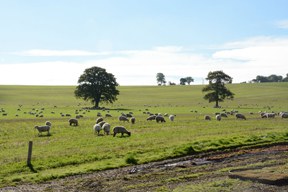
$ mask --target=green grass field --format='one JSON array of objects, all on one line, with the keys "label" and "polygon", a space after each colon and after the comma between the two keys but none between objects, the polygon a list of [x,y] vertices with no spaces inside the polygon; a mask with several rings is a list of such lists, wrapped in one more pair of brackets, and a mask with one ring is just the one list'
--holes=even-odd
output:
[{"label": "green grass field", "polygon": [[[282,119],[278,116],[273,119],[260,119],[259,111],[275,112],[288,111],[288,83],[264,83],[262,84],[232,84],[227,86],[235,95],[235,99],[226,101],[219,104],[223,107],[219,109],[213,108],[214,103],[209,103],[203,99],[202,85],[184,86],[119,86],[120,94],[117,101],[112,105],[101,105],[109,109],[109,112],[113,117],[105,118],[105,121],[110,123],[112,128],[117,125],[122,125],[132,132],[132,137],[97,136],[93,133],[92,128],[99,112],[104,116],[108,111],[94,110],[86,110],[82,108],[93,106],[89,103],[74,97],[74,86],[0,86],[0,127],[0,187],[18,184],[24,182],[39,182],[76,174],[88,173],[93,171],[126,166],[130,163],[144,163],[183,155],[212,150],[223,150],[231,148],[274,143],[288,141],[288,119]],[[236,120],[234,116],[225,117],[219,122],[214,119],[210,121],[204,121],[204,115],[210,115],[214,118],[214,113],[224,111],[238,110],[246,116],[247,120]],[[176,115],[175,122],[170,122],[166,117],[166,123],[157,123],[153,121],[146,122],[147,115],[142,112],[149,111],[153,113],[167,113]],[[48,120],[52,122],[51,135],[38,136],[38,132],[34,129],[34,125],[43,125]],[[61,114],[71,114],[73,118],[77,109],[84,117],[79,120],[79,127],[69,127],[67,115],[62,118]],[[119,122],[118,117],[121,112],[127,113],[132,111],[136,119],[136,124]],[[33,142],[32,167],[26,165],[29,140]]]}]

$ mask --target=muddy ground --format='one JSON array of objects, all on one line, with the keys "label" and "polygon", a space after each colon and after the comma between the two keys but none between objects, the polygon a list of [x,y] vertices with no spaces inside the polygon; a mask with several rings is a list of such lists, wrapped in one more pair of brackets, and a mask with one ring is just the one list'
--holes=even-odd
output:
[{"label": "muddy ground", "polygon": [[188,156],[140,165],[136,165],[117,169],[96,172],[94,173],[69,177],[38,184],[25,184],[14,187],[8,187],[0,189],[0,191],[29,191],[33,192],[44,191],[65,191],[69,192],[78,191],[108,191],[133,191],[137,192],[148,191],[240,191],[252,192],[275,191],[288,191],[288,143],[246,149],[236,149],[224,152],[211,152]]}]

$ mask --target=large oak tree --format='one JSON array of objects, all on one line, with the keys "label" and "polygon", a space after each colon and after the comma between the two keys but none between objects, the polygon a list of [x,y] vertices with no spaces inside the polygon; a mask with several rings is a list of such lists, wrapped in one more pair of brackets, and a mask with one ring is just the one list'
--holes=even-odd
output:
[{"label": "large oak tree", "polygon": [[98,67],[90,67],[92,68],[85,69],[84,73],[79,77],[78,84],[74,93],[77,98],[82,98],[86,101],[91,101],[95,108],[98,108],[100,102],[112,103],[117,100],[117,95],[119,95],[119,91],[115,88],[119,85],[116,81],[116,79],[113,74],[106,72],[106,70],[102,68]]},{"label": "large oak tree", "polygon": [[216,71],[212,72],[209,72],[207,78],[205,79],[209,81],[209,84],[202,89],[202,92],[208,92],[204,97],[204,99],[208,100],[210,102],[216,102],[215,107],[218,108],[219,106],[219,102],[225,101],[224,100],[225,98],[232,99],[234,98],[234,93],[233,93],[228,89],[225,86],[225,84],[230,83],[232,83],[232,78],[228,75],[226,74],[222,71]]}]

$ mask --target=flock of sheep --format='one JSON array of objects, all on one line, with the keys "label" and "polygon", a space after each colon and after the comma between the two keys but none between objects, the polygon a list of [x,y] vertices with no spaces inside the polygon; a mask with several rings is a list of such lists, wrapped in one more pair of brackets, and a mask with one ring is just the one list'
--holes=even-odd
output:
[{"label": "flock of sheep", "polygon": [[[233,115],[235,114],[236,119],[241,119],[246,120],[246,116],[243,114],[233,111],[230,112],[218,113],[215,114],[215,118],[217,121],[221,121],[222,117],[228,117],[228,114]],[[288,112],[281,112],[277,114],[278,113],[270,112],[272,113],[266,112],[259,112],[261,118],[274,118],[278,115],[282,118],[288,118]],[[212,119],[211,116],[207,115],[205,115],[204,118],[206,120],[210,120]]]},{"label": "flock of sheep", "polygon": [[[110,129],[111,125],[107,122],[104,121],[104,118],[100,112],[98,112],[96,122],[93,126],[93,130],[95,134],[100,135],[110,135]],[[174,120],[176,115],[172,114],[168,115],[166,112],[163,116],[161,113],[152,113],[147,110],[142,113],[148,115],[145,121],[155,121],[158,123],[165,123],[167,117],[172,123]],[[219,113],[215,113],[215,118],[217,121],[221,121],[223,117],[227,118],[229,114],[230,115],[234,115],[236,119],[240,119],[245,120],[247,119],[245,115],[233,110],[229,112],[224,110]],[[65,114],[61,113],[61,117],[70,117],[68,121],[70,126],[79,126],[78,119],[82,118],[85,111],[80,114],[78,113],[83,110],[75,110],[75,118],[71,118],[70,114]],[[259,112],[261,118],[274,118],[278,116],[282,118],[288,118],[288,112],[282,112],[278,113],[270,112],[263,112]],[[126,114],[122,112],[118,119],[121,122],[131,122],[132,124],[136,124],[136,119],[133,115],[133,111]],[[50,136],[50,131],[52,124],[50,121],[46,121],[45,124],[40,126],[38,125],[35,126],[39,133],[38,135],[42,134],[43,132],[47,132]],[[131,137],[131,132],[127,130],[124,126],[115,126],[113,129],[113,134],[114,138],[119,132],[122,136],[126,134]],[[32,111],[38,112],[37,117],[43,113],[44,107],[43,109],[39,110],[33,109]],[[212,120],[212,117],[209,115],[204,115],[204,120]],[[1,107],[0,112],[3,116],[7,115],[6,111]],[[113,116],[109,112],[105,114],[105,118],[109,118]],[[105,134],[102,134],[102,129]],[[20,111],[20,109],[17,110]]]},{"label": "flock of sheep", "polygon": [[[102,135],[109,135],[110,133],[110,129],[111,125],[107,122],[104,121],[104,119],[100,113],[101,112],[98,112],[96,122],[93,126],[93,132],[99,136]],[[122,114],[117,119],[121,122],[130,122],[133,124],[137,123],[136,122],[136,118],[134,117],[132,112],[127,113],[129,114],[120,113]],[[41,126],[37,125],[34,127],[39,131],[38,135],[42,135],[42,132],[47,132],[48,135],[50,135],[50,129],[52,125],[52,124],[49,120],[44,123],[46,124]],[[163,117],[160,113],[154,114],[149,113],[149,117],[145,120],[150,121],[154,120],[158,123],[161,122],[166,122],[164,116],[169,116],[166,113]],[[124,126],[115,126],[113,129],[113,137],[114,137],[119,133],[120,133],[122,137],[125,133],[126,134],[131,137],[131,132],[127,130]],[[76,118],[69,118],[68,122],[70,126],[78,126],[79,124],[78,119],[80,119],[79,115],[76,115]],[[174,121],[175,115],[171,115],[168,117],[170,121]],[[109,113],[104,116],[106,117],[111,117],[113,116]],[[104,134],[101,134],[101,133],[103,129]]]},{"label": "flock of sheep", "polygon": [[[101,117],[102,118],[97,118],[96,123],[93,127],[94,133],[97,133],[99,136],[101,130],[104,130],[104,133],[108,135],[110,134],[110,124],[105,122],[103,118]],[[50,129],[52,125],[53,124],[49,121],[47,121],[44,123],[46,124],[41,126],[37,125],[34,128],[38,130],[38,135],[41,135],[43,131],[44,132],[47,132],[47,135],[50,135]],[[127,134],[129,136],[131,136],[131,132],[128,131],[125,127],[121,126],[117,126],[113,128],[113,137],[115,137],[117,133],[121,133],[121,137],[122,136],[125,134]],[[68,120],[70,126],[75,125],[73,126],[78,126],[78,119],[74,118],[72,118]]]}]

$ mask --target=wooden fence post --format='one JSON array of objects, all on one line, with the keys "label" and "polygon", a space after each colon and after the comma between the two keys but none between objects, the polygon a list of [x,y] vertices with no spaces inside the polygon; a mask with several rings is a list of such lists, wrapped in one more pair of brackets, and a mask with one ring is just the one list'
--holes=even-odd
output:
[{"label": "wooden fence post", "polygon": [[27,164],[29,167],[31,165],[32,151],[33,142],[31,141],[29,141],[28,151]]}]

